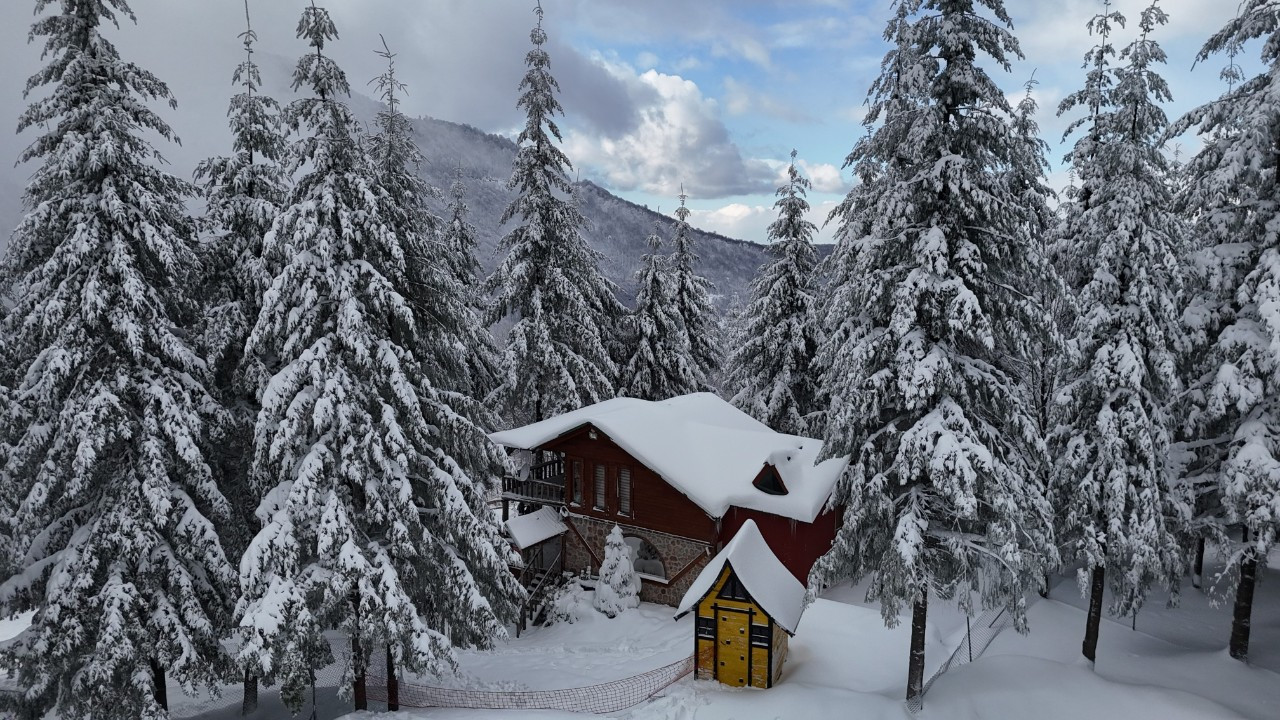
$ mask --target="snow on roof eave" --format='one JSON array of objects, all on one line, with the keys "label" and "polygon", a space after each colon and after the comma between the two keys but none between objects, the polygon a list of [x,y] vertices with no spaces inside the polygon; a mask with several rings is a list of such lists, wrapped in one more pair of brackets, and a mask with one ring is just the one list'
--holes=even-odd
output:
[{"label": "snow on roof eave", "polygon": [[518,450],[534,450],[556,439],[584,426],[590,423],[585,423],[548,440],[539,440],[535,441],[521,440],[519,433],[528,430],[531,426],[526,426],[505,431],[500,431],[489,434],[490,440],[500,446]]},{"label": "snow on roof eave", "polygon": [[[551,437],[533,442],[517,440],[505,434],[513,431],[503,431],[490,434],[490,439],[499,445],[519,450],[537,450],[588,427],[596,429],[633,457],[640,461],[644,467],[655,474],[667,484],[688,498],[712,519],[721,519],[728,510],[728,504],[717,512],[707,506],[696,497],[685,490],[682,484],[653,467],[652,463],[645,458],[643,453],[636,450],[625,441],[621,441],[597,422],[585,421],[580,424],[569,428]],[[515,430],[524,430],[532,426],[526,426]]]},{"label": "snow on roof eave", "polygon": [[[810,523],[821,513],[848,458],[834,458],[815,463],[823,445],[819,440],[776,433],[715,395],[698,393],[656,402],[627,398],[611,399],[516,429],[492,433],[489,438],[503,446],[526,450],[538,449],[591,425],[713,518],[721,518],[734,506]],[[751,484],[761,464],[800,452],[795,462],[780,463],[779,473],[790,492],[786,495],[768,495]]]},{"label": "snow on roof eave", "polygon": [[729,542],[700,573],[682,599],[673,618],[678,619],[697,607],[713,589],[725,565],[729,565],[756,604],[790,635],[794,635],[804,609],[805,588],[779,560],[763,537],[753,520],[748,519]]},{"label": "snow on roof eave", "polygon": [[489,438],[497,444],[514,449],[532,450],[588,424],[593,424],[600,416],[612,414],[627,409],[633,409],[646,401],[623,397],[607,400],[527,425],[489,434]]}]

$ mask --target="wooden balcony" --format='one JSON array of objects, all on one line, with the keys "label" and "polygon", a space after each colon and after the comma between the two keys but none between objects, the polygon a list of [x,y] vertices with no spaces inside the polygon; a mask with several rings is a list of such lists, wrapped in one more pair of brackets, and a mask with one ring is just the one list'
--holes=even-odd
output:
[{"label": "wooden balcony", "polygon": [[503,499],[552,505],[563,505],[565,496],[565,463],[562,455],[549,460],[533,465],[525,478],[507,477],[503,479]]}]

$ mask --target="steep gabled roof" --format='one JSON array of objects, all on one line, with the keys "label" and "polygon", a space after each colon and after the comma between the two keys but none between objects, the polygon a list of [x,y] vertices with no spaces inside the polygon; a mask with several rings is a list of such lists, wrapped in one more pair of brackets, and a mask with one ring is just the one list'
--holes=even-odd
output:
[{"label": "steep gabled roof", "polygon": [[709,563],[694,581],[678,606],[675,617],[679,618],[696,607],[713,588],[725,564],[729,565],[754,602],[780,626],[790,634],[794,634],[804,609],[805,588],[787,569],[771,550],[755,523],[749,518],[731,540]]},{"label": "steep gabled roof", "polygon": [[[611,399],[523,427],[491,434],[491,438],[501,446],[533,450],[585,425],[594,426],[713,517],[722,517],[731,505],[756,510],[811,523],[822,510],[848,458],[831,459],[815,464],[823,445],[819,440],[777,433],[711,393],[697,393],[656,402],[627,398]],[[766,463],[774,464],[787,490],[786,495],[770,495],[751,484]]]}]

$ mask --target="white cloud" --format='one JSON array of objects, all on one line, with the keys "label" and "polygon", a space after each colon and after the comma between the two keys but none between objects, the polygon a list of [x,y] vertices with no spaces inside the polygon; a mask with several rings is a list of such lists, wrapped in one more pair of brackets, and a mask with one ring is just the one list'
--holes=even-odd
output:
[{"label": "white cloud", "polygon": [[752,37],[734,34],[714,38],[711,42],[711,54],[716,57],[731,58],[740,57],[764,69],[769,69],[772,65],[769,50],[763,43]]},{"label": "white cloud", "polygon": [[[797,163],[803,176],[809,179],[813,192],[844,195],[850,187],[850,183],[844,178],[840,167],[830,163],[818,163],[810,162],[803,158],[798,158]],[[775,170],[773,183],[778,187],[788,182],[788,163],[775,162],[771,164]]]},{"label": "white cloud", "polygon": [[[1098,0],[1059,0],[1053,3],[1028,3],[1025,8],[1019,8],[1023,14],[1015,31],[1028,58],[1053,59],[1054,64],[1060,64],[1063,57],[1073,60],[1082,58],[1085,50],[1099,40],[1087,33],[1085,23],[1102,9]],[[1159,5],[1169,16],[1169,24],[1157,30],[1153,37],[1163,44],[1190,37],[1200,40],[1223,25],[1234,13],[1236,4],[1220,0],[1165,0]],[[1127,19],[1125,28],[1117,30],[1112,42],[1120,49],[1136,36],[1138,19],[1142,11],[1151,4],[1149,0],[1114,0],[1112,10],[1122,13]]]},{"label": "white cloud", "polygon": [[866,118],[870,108],[866,102],[861,103],[843,108],[838,113],[838,117],[860,125]]},{"label": "white cloud", "polygon": [[732,140],[720,116],[720,106],[715,100],[704,96],[697,84],[680,76],[649,70],[638,74],[628,65],[597,57],[596,61],[625,86],[636,109],[637,119],[633,128],[624,133],[606,134],[571,128],[566,135],[566,152],[578,164],[594,171],[608,186],[625,191],[637,190],[658,195],[674,196],[682,183],[692,196],[707,198],[770,191],[773,173],[766,163],[745,158]]},{"label": "white cloud", "polygon": [[816,120],[801,108],[778,99],[730,76],[725,76],[724,81],[724,97],[726,110],[733,115],[744,115],[754,113],[763,114],[794,123],[812,123]]},{"label": "white cloud", "polygon": [[809,177],[814,191],[824,193],[842,193],[847,192],[849,185],[842,176],[840,168],[830,163],[820,163],[812,164],[801,160],[800,165],[805,175]]},{"label": "white cloud", "polygon": [[[732,237],[759,243],[767,242],[768,226],[777,219],[776,211],[772,206],[747,204],[736,202],[708,210],[693,209],[690,220],[695,227]],[[824,226],[828,215],[837,203],[833,201],[826,201],[813,206],[806,217],[818,227],[814,240],[820,244],[833,241],[834,225]]]},{"label": "white cloud", "polygon": [[756,242],[764,242],[767,236],[767,226],[776,218],[772,208],[760,205],[749,205],[741,203],[732,203],[709,211],[694,210],[691,214],[691,223],[701,229],[719,233],[731,237],[744,239]]},{"label": "white cloud", "polygon": [[683,73],[703,68],[703,62],[698,58],[694,56],[685,56],[676,61],[672,68],[678,73]]},{"label": "white cloud", "polygon": [[760,27],[751,21],[749,13],[743,13],[740,0],[706,0],[695,2],[684,0],[650,0],[638,3],[633,0],[564,0],[562,12],[572,14],[580,24],[601,39],[617,43],[635,43],[638,38],[674,40],[683,45],[698,47],[714,57],[746,61],[764,68],[771,67],[771,57]]}]

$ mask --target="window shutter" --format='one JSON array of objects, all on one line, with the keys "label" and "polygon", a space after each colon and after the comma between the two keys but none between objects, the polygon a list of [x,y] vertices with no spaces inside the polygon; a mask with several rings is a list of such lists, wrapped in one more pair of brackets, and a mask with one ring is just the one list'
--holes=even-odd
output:
[{"label": "window shutter", "polygon": [[571,480],[572,488],[571,500],[574,505],[581,505],[583,500],[583,485],[584,481],[582,460],[572,460],[572,476]]},{"label": "window shutter", "polygon": [[594,466],[594,487],[593,508],[600,510],[605,509],[606,481],[606,469],[604,465],[598,464]]},{"label": "window shutter", "polygon": [[630,516],[632,514],[631,501],[631,493],[632,489],[630,468],[626,467],[621,467],[618,472],[618,492],[619,514]]}]

